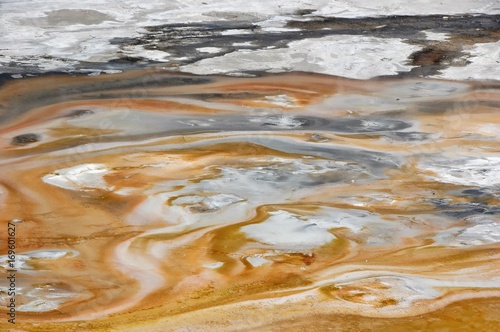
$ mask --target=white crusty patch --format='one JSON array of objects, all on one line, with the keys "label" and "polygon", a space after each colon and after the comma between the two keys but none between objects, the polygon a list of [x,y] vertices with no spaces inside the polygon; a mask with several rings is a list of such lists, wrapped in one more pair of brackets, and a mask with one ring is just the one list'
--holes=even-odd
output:
[{"label": "white crusty patch", "polygon": [[91,190],[96,189],[113,190],[113,187],[108,185],[104,179],[103,176],[107,174],[109,171],[105,165],[90,163],[88,164],[83,164],[55,171],[42,177],[42,180],[46,183],[62,188],[72,190]]},{"label": "white crusty patch", "polygon": [[290,42],[287,48],[260,50],[242,50],[222,56],[202,60],[182,67],[183,71],[200,74],[227,73],[254,70],[273,72],[302,71],[321,73],[361,79],[366,79],[381,75],[395,74],[401,71],[408,71],[413,67],[407,65],[408,56],[419,49],[419,47],[405,43],[400,39],[342,35],[343,36],[329,36],[321,38],[314,38]]},{"label": "white crusty patch", "polygon": [[500,185],[500,157],[492,156],[491,157],[479,158],[466,158],[455,160],[445,160],[441,162],[427,163],[421,165],[420,167],[426,171],[430,171],[434,173],[434,175],[428,177],[440,182],[469,186],[491,187],[490,186]]},{"label": "white crusty patch", "polygon": [[248,225],[240,229],[249,237],[262,243],[270,245],[275,249],[296,252],[308,251],[316,247],[324,245],[334,240],[335,236],[330,233],[326,230],[314,223],[299,219],[297,216],[285,211],[270,212],[269,218],[260,223]]}]

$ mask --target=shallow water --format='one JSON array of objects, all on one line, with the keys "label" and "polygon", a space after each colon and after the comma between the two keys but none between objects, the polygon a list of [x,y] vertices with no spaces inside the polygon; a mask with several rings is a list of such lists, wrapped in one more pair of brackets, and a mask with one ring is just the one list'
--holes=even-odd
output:
[{"label": "shallow water", "polygon": [[[183,330],[310,330],[313,322],[319,332],[328,328],[344,330],[458,329],[493,330],[500,328],[498,315],[500,292],[499,253],[500,193],[500,83],[464,82],[422,79],[357,81],[316,74],[296,73],[250,77],[185,76],[151,70],[90,77],[56,75],[6,81],[0,88],[0,203],[4,224],[17,218],[17,319],[19,330],[53,331],[114,329]],[[1,297],[3,311],[8,300],[4,288]],[[0,265],[5,271],[8,258],[2,255]]]}]

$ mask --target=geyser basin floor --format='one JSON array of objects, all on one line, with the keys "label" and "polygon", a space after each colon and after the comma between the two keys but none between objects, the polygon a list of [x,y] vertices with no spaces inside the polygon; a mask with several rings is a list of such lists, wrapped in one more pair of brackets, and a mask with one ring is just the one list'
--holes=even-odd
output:
[{"label": "geyser basin floor", "polygon": [[[0,88],[0,202],[3,224],[17,218],[17,305],[17,328],[22,331],[147,330],[201,329],[205,331],[317,329],[359,330],[446,329],[499,330],[498,314],[500,291],[499,258],[500,98],[500,84],[413,79],[358,81],[317,74],[294,73],[243,78],[179,75],[151,70],[95,77],[59,75],[5,81]],[[0,297],[3,312],[8,298],[3,288]],[[0,256],[0,269],[6,270],[8,257]],[[1,328],[11,327],[2,319]]]}]

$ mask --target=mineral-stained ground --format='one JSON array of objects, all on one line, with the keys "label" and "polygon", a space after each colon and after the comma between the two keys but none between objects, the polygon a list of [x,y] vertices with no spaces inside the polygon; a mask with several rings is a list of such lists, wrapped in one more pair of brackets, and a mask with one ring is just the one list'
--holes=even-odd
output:
[{"label": "mineral-stained ground", "polygon": [[[25,0],[0,3],[0,128],[0,270],[3,280],[0,284],[0,330],[29,331],[500,331],[500,204],[500,156],[499,5],[491,1],[391,3],[351,1],[287,1],[192,1],[178,2],[128,0],[119,5],[98,1],[70,4],[35,0],[27,12]],[[10,296],[7,277],[15,272],[15,296]],[[8,321],[11,300],[15,299],[15,326]],[[9,239],[15,238],[15,260],[9,259]],[[6,231],[15,224],[15,237]]]}]

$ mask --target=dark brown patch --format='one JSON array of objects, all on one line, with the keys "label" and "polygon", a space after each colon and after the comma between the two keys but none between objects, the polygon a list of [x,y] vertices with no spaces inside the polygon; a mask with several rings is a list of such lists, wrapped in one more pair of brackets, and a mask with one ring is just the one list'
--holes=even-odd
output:
[{"label": "dark brown patch", "polygon": [[12,145],[21,146],[23,146],[32,143],[37,142],[41,139],[40,138],[37,134],[29,133],[27,134],[22,134],[14,137],[11,142]]},{"label": "dark brown patch", "polygon": [[458,52],[449,51],[433,46],[425,47],[425,48],[410,55],[411,64],[417,66],[439,65],[445,63],[443,62],[449,61],[456,57]]}]

